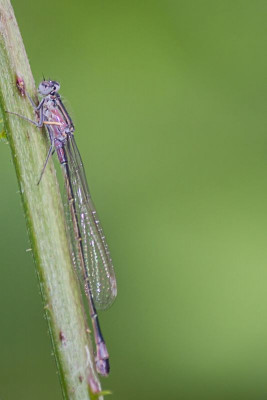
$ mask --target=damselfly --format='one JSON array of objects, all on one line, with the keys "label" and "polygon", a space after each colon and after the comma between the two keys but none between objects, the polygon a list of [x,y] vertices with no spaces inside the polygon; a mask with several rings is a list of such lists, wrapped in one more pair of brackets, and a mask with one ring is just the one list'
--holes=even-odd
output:
[{"label": "damselfly", "polygon": [[100,327],[96,309],[107,309],[115,299],[117,292],[116,280],[110,254],[103,231],[90,194],[81,157],[74,138],[74,125],[58,93],[60,86],[57,81],[45,80],[40,83],[38,91],[42,98],[37,107],[27,92],[26,94],[39,117],[38,123],[16,113],[12,113],[32,123],[38,127],[46,126],[51,144],[38,183],[39,184],[51,155],[56,151],[60,163],[62,167],[71,223],[71,233],[75,256],[75,267],[81,286],[85,291],[88,301],[90,314],[93,328],[96,348],[96,370],[102,375],[106,376],[109,372],[109,357],[106,345]]}]

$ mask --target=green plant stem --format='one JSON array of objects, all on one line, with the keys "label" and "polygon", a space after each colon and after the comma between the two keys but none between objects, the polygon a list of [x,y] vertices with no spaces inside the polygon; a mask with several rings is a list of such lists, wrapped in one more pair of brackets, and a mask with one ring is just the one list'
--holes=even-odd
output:
[{"label": "green plant stem", "polygon": [[12,7],[9,0],[0,0],[0,105],[2,109],[7,136],[11,149],[18,180],[39,281],[46,315],[63,392],[65,399],[81,400],[90,399],[90,393],[102,391],[94,366],[94,359],[77,280],[73,272],[71,255],[61,199],[53,165],[50,161],[40,184],[36,185],[44,163],[48,147],[45,132],[35,127],[26,121],[6,113],[5,110],[16,112],[34,120],[34,112],[26,97],[21,96],[16,86],[16,76],[22,78],[30,95],[36,97],[34,81]]}]

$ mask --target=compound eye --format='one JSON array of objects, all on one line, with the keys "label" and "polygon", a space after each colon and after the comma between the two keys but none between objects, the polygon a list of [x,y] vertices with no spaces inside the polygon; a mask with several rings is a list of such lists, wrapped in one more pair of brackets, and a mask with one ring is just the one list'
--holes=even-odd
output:
[{"label": "compound eye", "polygon": [[53,84],[53,90],[57,92],[58,92],[60,88],[60,84],[58,82],[54,81]]}]

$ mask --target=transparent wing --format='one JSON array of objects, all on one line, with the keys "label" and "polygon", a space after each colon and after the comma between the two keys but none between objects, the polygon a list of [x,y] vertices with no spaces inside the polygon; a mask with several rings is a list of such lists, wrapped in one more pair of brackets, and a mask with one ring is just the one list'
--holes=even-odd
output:
[{"label": "transparent wing", "polygon": [[[96,308],[101,309],[107,309],[113,302],[117,294],[117,288],[114,270],[108,246],[99,219],[92,201],[88,186],[82,161],[73,134],[69,134],[67,142],[64,147],[65,151],[65,155],[68,162],[71,183],[75,204],[77,221],[79,226],[84,253],[84,258],[93,298]],[[76,268],[81,284],[84,285],[84,272],[81,266],[77,255],[78,249],[77,243],[74,244],[76,255]]]}]

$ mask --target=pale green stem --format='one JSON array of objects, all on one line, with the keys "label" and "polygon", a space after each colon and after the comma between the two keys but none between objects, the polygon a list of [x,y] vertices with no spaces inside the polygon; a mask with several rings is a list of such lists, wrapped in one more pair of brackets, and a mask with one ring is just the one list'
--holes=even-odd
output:
[{"label": "pale green stem", "polygon": [[82,400],[96,397],[89,393],[102,391],[95,371],[93,354],[77,280],[73,272],[71,255],[61,199],[52,161],[48,166],[40,184],[36,186],[44,163],[48,148],[45,132],[18,117],[5,113],[5,110],[16,112],[34,120],[35,115],[27,98],[21,96],[16,86],[16,77],[22,78],[30,95],[36,96],[36,92],[34,82],[25,50],[12,7],[9,0],[0,0],[0,103],[3,113],[4,122],[8,140],[10,144],[26,218],[30,239],[50,333],[63,392],[65,399]]}]

